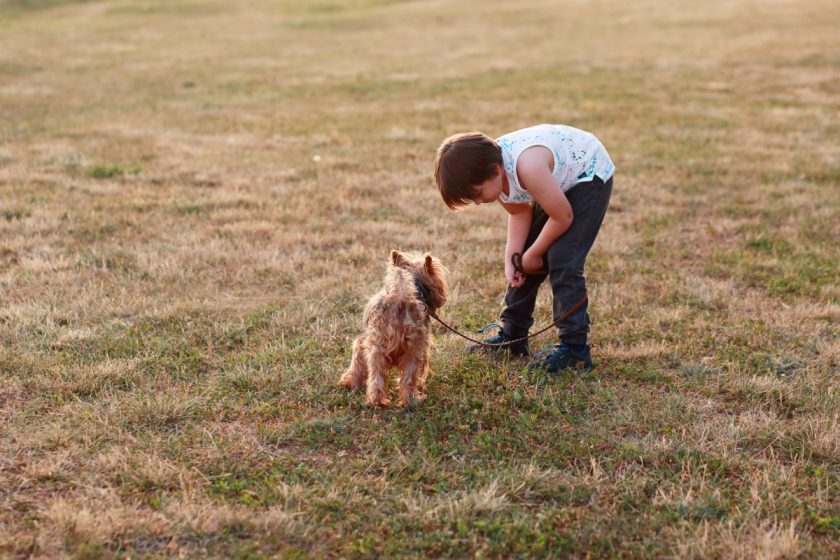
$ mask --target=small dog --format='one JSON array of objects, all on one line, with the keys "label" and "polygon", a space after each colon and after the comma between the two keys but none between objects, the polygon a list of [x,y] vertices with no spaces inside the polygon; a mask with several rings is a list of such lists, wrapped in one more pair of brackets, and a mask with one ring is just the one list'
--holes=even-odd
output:
[{"label": "small dog", "polygon": [[435,258],[426,253],[421,257],[392,250],[384,281],[384,287],[369,300],[363,315],[364,333],[354,341],[351,364],[340,379],[339,385],[351,389],[359,388],[366,383],[366,404],[370,406],[387,406],[385,374],[394,366],[401,370],[399,383],[400,395],[399,404],[403,406],[425,398],[419,390],[426,388],[426,379],[429,373],[429,358],[431,347],[431,328],[428,310],[434,312],[446,303],[448,296],[445,267]]}]

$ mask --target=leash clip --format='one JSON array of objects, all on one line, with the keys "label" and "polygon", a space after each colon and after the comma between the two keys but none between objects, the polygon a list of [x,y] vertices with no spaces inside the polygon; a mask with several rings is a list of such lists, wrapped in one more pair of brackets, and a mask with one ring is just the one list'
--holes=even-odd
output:
[{"label": "leash clip", "polygon": [[522,262],[522,254],[517,252],[512,255],[511,258],[512,264],[516,272],[518,272],[524,275],[526,274],[523,267]]}]

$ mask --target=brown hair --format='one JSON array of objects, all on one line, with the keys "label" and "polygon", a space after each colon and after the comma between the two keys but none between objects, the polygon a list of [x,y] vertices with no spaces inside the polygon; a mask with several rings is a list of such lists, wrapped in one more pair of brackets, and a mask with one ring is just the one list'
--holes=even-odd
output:
[{"label": "brown hair", "polygon": [[502,153],[498,143],[481,132],[470,132],[455,135],[445,139],[437,151],[435,159],[435,181],[445,203],[451,210],[456,210],[468,204],[475,197],[476,187],[497,175],[499,171],[497,166],[503,165]]}]

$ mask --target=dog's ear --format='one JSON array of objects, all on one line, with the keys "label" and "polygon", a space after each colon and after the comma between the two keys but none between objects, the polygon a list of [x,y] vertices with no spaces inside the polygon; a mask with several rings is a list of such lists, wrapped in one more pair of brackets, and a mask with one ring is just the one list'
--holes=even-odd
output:
[{"label": "dog's ear", "polygon": [[434,277],[439,277],[442,279],[446,275],[447,271],[440,261],[434,258],[427,252],[424,256],[424,269],[429,276]]},{"label": "dog's ear", "polygon": [[411,262],[406,258],[404,254],[396,250],[391,250],[391,259],[394,266],[400,268],[408,268]]}]

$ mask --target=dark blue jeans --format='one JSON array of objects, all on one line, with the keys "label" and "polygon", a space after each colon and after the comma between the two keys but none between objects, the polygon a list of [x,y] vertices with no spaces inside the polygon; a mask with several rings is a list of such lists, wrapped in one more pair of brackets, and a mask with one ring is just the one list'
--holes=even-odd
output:
[{"label": "dark blue jeans", "polygon": [[[578,184],[565,193],[572,207],[573,221],[569,229],[551,245],[547,253],[548,274],[527,275],[524,285],[518,288],[508,287],[505,299],[505,306],[500,315],[500,321],[506,334],[516,337],[525,336],[533,323],[533,314],[539,287],[546,278],[550,277],[553,296],[553,316],[555,321],[575,305],[586,293],[586,283],[584,275],[585,261],[600,229],[610,200],[613,184],[612,178],[605,182],[596,176],[593,181]],[[585,304],[574,313],[558,325],[560,340],[570,344],[586,344],[591,321]],[[526,249],[534,242],[549,217],[536,202],[533,206],[532,222],[525,246]]]}]

